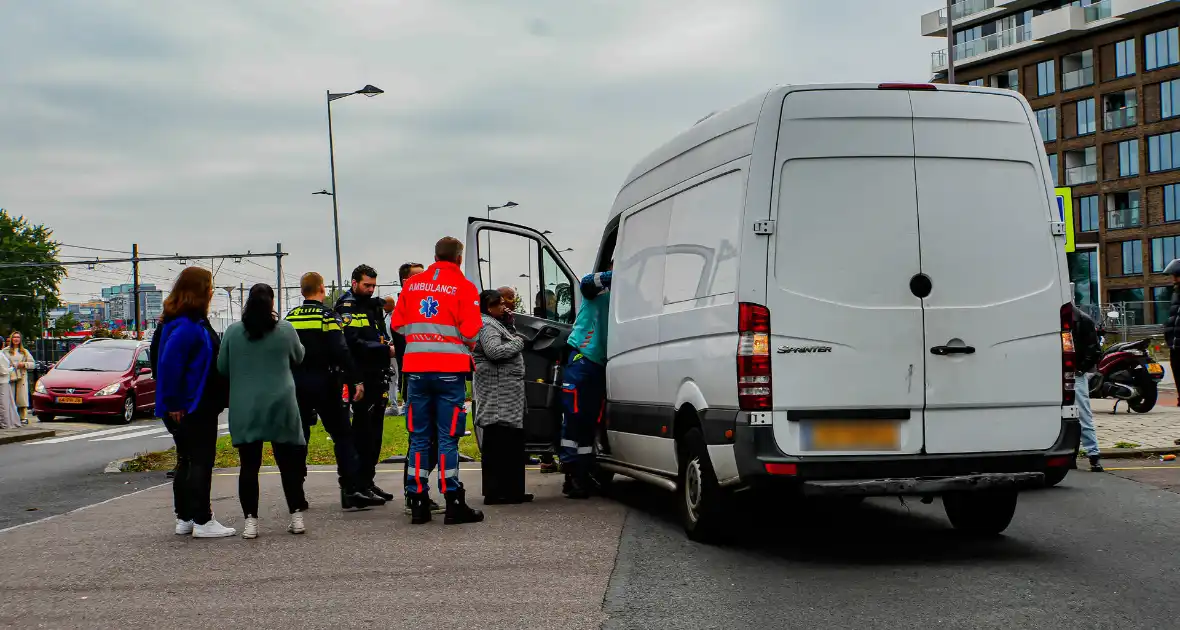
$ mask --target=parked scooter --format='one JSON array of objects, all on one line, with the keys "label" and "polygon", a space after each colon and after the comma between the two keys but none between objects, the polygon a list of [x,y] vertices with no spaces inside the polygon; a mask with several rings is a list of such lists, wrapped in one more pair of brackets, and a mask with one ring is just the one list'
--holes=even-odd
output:
[{"label": "parked scooter", "polygon": [[[1114,344],[1105,350],[1096,370],[1089,380],[1091,398],[1116,398],[1115,411],[1119,400],[1125,401],[1132,410],[1138,413],[1147,413],[1155,406],[1158,394],[1158,384],[1164,375],[1164,368],[1148,354],[1147,349],[1151,342],[1151,338],[1146,338],[1139,341]],[[1100,335],[1106,332],[1099,330]]]}]

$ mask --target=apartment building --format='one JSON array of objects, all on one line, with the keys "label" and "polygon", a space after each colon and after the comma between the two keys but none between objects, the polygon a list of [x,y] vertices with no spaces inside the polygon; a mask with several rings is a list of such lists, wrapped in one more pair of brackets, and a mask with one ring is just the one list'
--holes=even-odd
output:
[{"label": "apartment building", "polygon": [[[1033,107],[1056,185],[1072,189],[1076,251],[1067,255],[1077,303],[1098,311],[1098,304],[1125,303],[1130,324],[1162,323],[1171,297],[1171,278],[1159,273],[1171,259],[1180,257],[1180,0],[965,0],[951,5],[956,83],[1018,90]],[[946,39],[946,8],[922,15],[922,35]],[[947,49],[934,51],[930,66],[936,82],[947,81]],[[1000,202],[1004,191],[992,191]]]}]

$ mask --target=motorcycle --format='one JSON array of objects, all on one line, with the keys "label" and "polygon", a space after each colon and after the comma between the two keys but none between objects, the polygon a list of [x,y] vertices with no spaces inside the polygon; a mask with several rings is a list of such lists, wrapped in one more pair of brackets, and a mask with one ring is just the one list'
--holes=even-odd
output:
[{"label": "motorcycle", "polygon": [[1126,401],[1129,407],[1137,413],[1147,413],[1155,406],[1158,394],[1158,384],[1164,376],[1164,367],[1149,356],[1147,349],[1152,339],[1146,338],[1135,342],[1127,342],[1115,344],[1107,348],[1100,359],[1095,373],[1090,375],[1089,386],[1091,398],[1110,398],[1118,400]]}]

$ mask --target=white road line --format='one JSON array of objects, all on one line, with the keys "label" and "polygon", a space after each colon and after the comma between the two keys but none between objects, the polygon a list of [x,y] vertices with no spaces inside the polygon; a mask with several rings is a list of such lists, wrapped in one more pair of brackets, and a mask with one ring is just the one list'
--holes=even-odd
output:
[{"label": "white road line", "polygon": [[85,439],[93,439],[98,436],[109,435],[140,430],[144,427],[140,425],[138,426],[129,426],[90,432],[76,434],[63,437],[27,442],[26,444],[32,445],[47,444],[53,444]]},{"label": "white road line", "polygon": [[167,432],[167,428],[163,427],[158,427],[138,432],[121,434],[98,438],[90,441],[116,441],[128,439],[132,439]]},{"label": "white road line", "polygon": [[160,484],[129,493],[115,497],[93,504],[85,506],[59,514],[5,528],[0,530],[1,534],[61,517],[67,516],[94,507],[115,501],[120,499],[165,486],[171,485],[171,481],[166,483]]}]

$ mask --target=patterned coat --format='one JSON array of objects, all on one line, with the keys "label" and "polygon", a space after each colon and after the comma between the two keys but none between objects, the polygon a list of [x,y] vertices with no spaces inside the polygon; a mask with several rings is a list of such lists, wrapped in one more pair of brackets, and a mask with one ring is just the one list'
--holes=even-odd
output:
[{"label": "patterned coat", "polygon": [[476,415],[475,422],[478,426],[487,426],[491,424],[499,424],[522,429],[525,410],[523,340],[510,332],[497,320],[487,315],[483,315],[483,326],[479,333],[473,355],[475,361],[474,390]]}]

